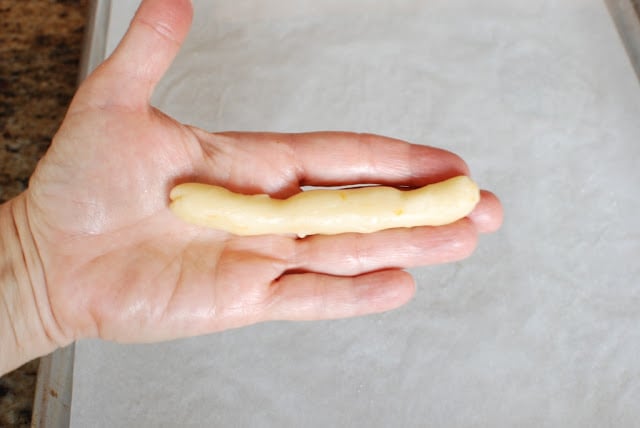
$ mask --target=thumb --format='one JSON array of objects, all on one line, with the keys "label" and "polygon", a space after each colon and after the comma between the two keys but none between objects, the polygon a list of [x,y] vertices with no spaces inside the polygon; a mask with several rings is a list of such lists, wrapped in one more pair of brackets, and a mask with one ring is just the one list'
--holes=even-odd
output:
[{"label": "thumb", "polygon": [[133,108],[142,108],[147,106],[155,87],[171,64],[177,54],[187,35],[192,21],[193,9],[191,0],[143,0],[122,40],[113,53],[85,82],[89,89],[92,104],[103,105],[118,105]]}]

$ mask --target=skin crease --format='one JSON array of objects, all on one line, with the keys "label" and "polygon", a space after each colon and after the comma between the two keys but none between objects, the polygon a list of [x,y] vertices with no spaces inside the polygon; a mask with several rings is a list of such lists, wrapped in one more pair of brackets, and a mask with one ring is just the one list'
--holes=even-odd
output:
[{"label": "skin crease", "polygon": [[154,87],[170,64],[187,34],[193,14],[189,0],[145,0],[121,45],[80,87],[50,148],[37,167],[27,191],[8,203],[18,224],[22,225],[21,247],[29,266],[28,280],[19,281],[20,292],[34,296],[35,306],[24,311],[42,320],[40,326],[49,341],[46,349],[27,346],[17,337],[23,361],[13,361],[14,366],[80,338],[95,337],[122,342],[150,342],[209,333],[269,320],[308,320],[347,317],[390,310],[407,302],[414,295],[415,282],[403,268],[456,261],[471,255],[480,233],[496,231],[502,222],[502,208],[495,195],[482,190],[480,202],[469,217],[447,226],[389,230],[365,235],[312,236],[302,239],[286,235],[240,237],[187,224],[169,212],[168,193],[175,184],[191,181],[214,184],[242,193],[266,193],[281,199],[292,195],[305,185],[328,186],[367,183],[420,186],[470,172],[462,159],[449,152],[375,135],[328,132],[301,134],[236,133],[211,133],[179,123],[148,104]]}]

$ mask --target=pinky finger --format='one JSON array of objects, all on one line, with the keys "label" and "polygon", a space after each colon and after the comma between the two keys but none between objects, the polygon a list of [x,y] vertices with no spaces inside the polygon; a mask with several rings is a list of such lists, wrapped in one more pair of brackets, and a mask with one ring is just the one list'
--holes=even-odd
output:
[{"label": "pinky finger", "polygon": [[375,272],[353,277],[345,277],[314,273],[299,273],[285,274],[271,285],[274,289],[266,317],[272,320],[312,320],[344,318],[382,312],[397,308],[410,300],[415,293],[415,283],[411,275],[404,271],[394,269]]}]

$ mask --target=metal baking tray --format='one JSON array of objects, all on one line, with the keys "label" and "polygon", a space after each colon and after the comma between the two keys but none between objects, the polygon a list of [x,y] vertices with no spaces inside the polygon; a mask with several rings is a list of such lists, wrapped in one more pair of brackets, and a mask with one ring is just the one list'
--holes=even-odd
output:
[{"label": "metal baking tray", "polygon": [[[36,389],[32,426],[39,427],[56,427],[69,425],[72,396],[74,361],[74,344],[41,359]],[[108,51],[107,40],[107,33],[116,20],[119,28],[128,23],[128,17],[112,15],[113,6],[111,0],[90,0],[83,55],[79,75],[79,81],[89,74],[105,57]],[[640,5],[636,0],[604,0],[615,24],[637,75],[640,76],[640,21],[638,17]],[[127,0],[130,6],[138,3],[134,0]]]}]

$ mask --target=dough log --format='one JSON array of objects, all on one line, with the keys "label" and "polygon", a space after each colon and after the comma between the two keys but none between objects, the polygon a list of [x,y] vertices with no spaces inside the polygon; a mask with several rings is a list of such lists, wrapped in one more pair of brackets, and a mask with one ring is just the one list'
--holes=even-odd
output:
[{"label": "dough log", "polygon": [[390,228],[424,226],[437,226],[452,223],[470,214],[480,199],[478,186],[467,176],[459,176],[441,182],[410,190],[402,190],[391,187],[378,186],[343,189],[319,189],[302,192],[287,199],[275,199],[263,194],[255,195],[238,194],[217,186],[195,183],[181,184],[173,188],[170,194],[170,208],[180,218],[190,223],[229,232],[237,235],[296,234],[300,237],[317,234],[335,234],[351,232],[368,233]]}]

